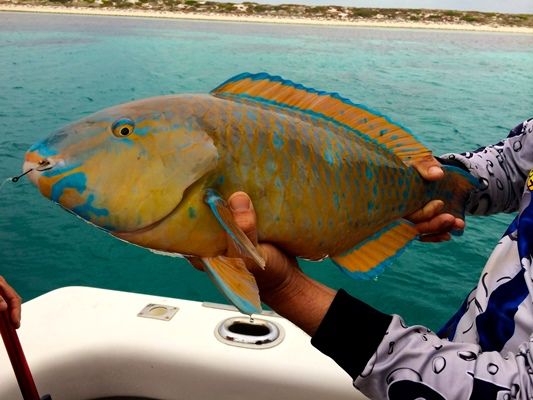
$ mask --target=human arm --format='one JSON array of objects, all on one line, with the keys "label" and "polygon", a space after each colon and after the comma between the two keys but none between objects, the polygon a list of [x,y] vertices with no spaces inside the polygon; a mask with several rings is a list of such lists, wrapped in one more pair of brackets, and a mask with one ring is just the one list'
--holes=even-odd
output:
[{"label": "human arm", "polygon": [[15,328],[17,328],[20,326],[21,314],[21,298],[17,293],[7,282],[1,275],[0,277],[0,312],[5,312],[3,311],[9,310],[12,323]]},{"label": "human arm", "polygon": [[[532,361],[530,353],[531,343],[524,343],[513,353],[502,355],[497,352],[482,352],[477,344],[451,342],[441,339],[427,328],[420,326],[407,327],[398,315],[388,316],[353,298],[340,290],[312,340],[313,345],[336,361],[354,379],[354,386],[370,398],[397,400],[422,398],[426,399],[459,400],[467,399],[478,400],[492,400],[510,398],[529,399],[532,394],[532,378],[529,372]],[[388,317],[389,324],[385,326]]]},{"label": "human arm", "polygon": [[[513,212],[517,209],[528,173],[533,167],[533,118],[521,123],[511,130],[507,138],[496,144],[480,148],[474,152],[456,153],[450,153],[437,158],[429,156],[412,164],[424,179],[432,181],[441,179],[444,173],[440,166],[444,164],[456,166],[467,171],[480,180],[480,187],[470,194],[466,207],[467,213],[475,215],[486,215],[501,212]],[[450,240],[450,231],[460,231],[464,229],[464,221],[449,214],[441,213],[444,203],[438,199],[425,204],[424,208],[406,217],[417,225],[417,230],[421,233],[421,241],[434,242]]]},{"label": "human arm", "polygon": [[[441,213],[445,205],[442,200],[432,200],[426,204],[423,208],[407,216],[405,218],[414,223],[419,233],[420,240],[424,242],[439,242],[451,240],[451,231],[463,231],[465,227],[465,221],[448,213]],[[436,181],[444,178],[444,171],[439,161],[434,156],[428,156],[418,160],[412,164],[413,166],[425,180],[432,181]]]},{"label": "human arm", "polygon": [[[526,399],[532,385],[528,372],[530,363],[529,342],[521,347],[517,353],[506,358],[495,352],[481,353],[477,345],[453,343],[441,339],[427,329],[419,326],[406,328],[400,317],[382,313],[342,291],[336,292],[304,275],[299,269],[294,258],[287,256],[270,244],[257,244],[256,221],[251,202],[244,193],[235,193],[228,201],[237,224],[258,247],[267,262],[264,271],[249,262],[248,267],[255,275],[263,301],[280,314],[299,326],[311,336],[313,345],[337,362],[355,380],[354,384],[370,398],[411,399],[417,398],[436,399],[501,399],[504,394],[520,392]],[[230,245],[228,256],[237,255],[237,250]]]},{"label": "human arm", "polygon": [[512,212],[517,210],[528,172],[533,168],[533,118],[520,124],[511,130],[507,138],[496,144],[480,148],[473,152],[445,154],[442,158],[442,162],[461,166],[479,179],[481,186],[472,193],[467,204],[467,212],[476,215],[486,215],[501,212]]}]

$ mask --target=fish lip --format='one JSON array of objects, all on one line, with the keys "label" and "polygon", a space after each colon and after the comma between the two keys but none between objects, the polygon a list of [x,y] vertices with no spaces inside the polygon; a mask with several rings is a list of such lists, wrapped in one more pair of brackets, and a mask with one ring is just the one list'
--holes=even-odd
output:
[{"label": "fish lip", "polygon": [[22,171],[23,171],[23,175],[27,175],[29,180],[35,185],[38,186],[38,180],[42,173],[49,170],[53,169],[56,165],[61,164],[63,160],[55,158],[49,157],[41,157],[39,161],[26,159],[23,164]]}]

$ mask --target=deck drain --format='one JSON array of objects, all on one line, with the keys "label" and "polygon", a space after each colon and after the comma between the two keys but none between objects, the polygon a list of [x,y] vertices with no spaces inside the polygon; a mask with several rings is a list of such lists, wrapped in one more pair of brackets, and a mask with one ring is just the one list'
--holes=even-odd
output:
[{"label": "deck drain", "polygon": [[218,324],[215,330],[215,335],[220,342],[234,346],[257,349],[264,349],[273,347],[281,343],[284,338],[284,332],[281,326],[273,322],[257,318],[251,319],[244,317],[233,317],[224,320]]},{"label": "deck drain", "polygon": [[171,320],[174,315],[179,311],[179,308],[171,306],[159,304],[149,304],[143,308],[137,315],[139,317],[149,318],[162,320],[167,321]]}]

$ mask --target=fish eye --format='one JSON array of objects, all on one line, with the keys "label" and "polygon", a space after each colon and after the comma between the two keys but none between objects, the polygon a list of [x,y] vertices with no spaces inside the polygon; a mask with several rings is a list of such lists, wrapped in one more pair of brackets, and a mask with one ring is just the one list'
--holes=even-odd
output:
[{"label": "fish eye", "polygon": [[112,133],[117,137],[124,137],[129,136],[132,132],[133,134],[135,124],[133,123],[135,122],[128,118],[123,118],[114,122],[112,126]]}]

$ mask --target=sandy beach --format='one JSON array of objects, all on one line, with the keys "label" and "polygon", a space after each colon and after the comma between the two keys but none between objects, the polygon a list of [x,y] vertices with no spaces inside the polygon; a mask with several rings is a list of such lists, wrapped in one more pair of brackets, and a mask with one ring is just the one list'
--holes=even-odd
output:
[{"label": "sandy beach", "polygon": [[454,30],[533,34],[533,28],[471,24],[459,24],[428,22],[394,21],[380,21],[376,20],[360,21],[348,21],[324,19],[293,17],[274,17],[233,15],[213,13],[191,13],[149,10],[127,9],[92,8],[52,6],[40,6],[22,5],[0,4],[0,11],[17,12],[52,13],[88,15],[135,17],[199,20],[234,22],[264,23],[279,24],[296,24],[319,25],[389,28]]}]

